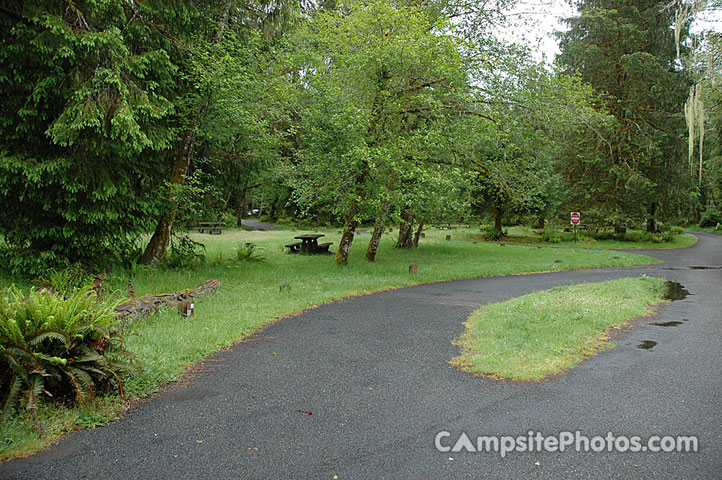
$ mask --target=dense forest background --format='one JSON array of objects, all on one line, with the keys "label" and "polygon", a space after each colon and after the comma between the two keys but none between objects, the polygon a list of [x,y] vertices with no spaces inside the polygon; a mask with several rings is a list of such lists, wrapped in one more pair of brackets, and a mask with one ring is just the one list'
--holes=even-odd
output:
[{"label": "dense forest background", "polygon": [[[92,268],[131,263],[155,265],[162,261],[176,233],[200,221],[220,219],[238,224],[252,207],[275,219],[344,225],[336,263],[345,264],[356,227],[369,224],[379,238],[386,224],[400,224],[398,247],[412,247],[425,223],[487,219],[500,234],[503,222],[525,222],[544,229],[545,221],[568,218],[570,211],[582,211],[589,229],[643,228],[653,232],[663,225],[721,222],[722,180],[722,36],[713,31],[690,35],[690,27],[699,13],[719,11],[720,2],[693,3],[645,0],[576,0],[577,15],[565,20],[569,29],[560,34],[561,53],[553,66],[539,63],[529,50],[497,36],[514,1],[496,0],[490,2],[354,0],[311,3],[282,0],[260,1],[0,0],[0,40],[0,265],[11,272],[31,275],[46,269],[79,263]],[[366,257],[373,260],[378,242],[371,242]]]}]

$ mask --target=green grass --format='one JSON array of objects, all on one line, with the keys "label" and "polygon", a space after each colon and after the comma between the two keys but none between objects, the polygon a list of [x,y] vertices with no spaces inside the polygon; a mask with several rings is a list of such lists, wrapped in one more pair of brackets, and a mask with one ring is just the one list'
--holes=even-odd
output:
[{"label": "green grass", "polygon": [[[446,241],[443,236],[427,235],[418,249],[406,250],[393,248],[397,232],[384,236],[375,263],[362,260],[370,235],[356,235],[348,267],[337,267],[330,256],[305,256],[285,254],[282,247],[302,231],[242,231],[228,229],[222,235],[192,234],[192,238],[206,245],[206,264],[194,270],[169,270],[140,267],[132,271],[109,271],[106,281],[110,288],[125,293],[128,280],[132,282],[136,295],[167,293],[195,287],[208,279],[220,279],[221,287],[214,295],[196,304],[194,317],[185,320],[172,310],[141,320],[134,325],[126,343],[143,367],[143,376],[126,380],[126,391],[133,398],[142,398],[154,394],[161,384],[175,380],[189,368],[211,353],[234,344],[268,323],[310,307],[344,297],[414,284],[473,277],[567,270],[584,268],[622,266],[656,263],[655,259],[639,255],[609,251],[585,251],[578,249],[556,249]],[[83,425],[83,416],[72,409],[44,407],[59,414],[47,415],[48,430],[42,440],[37,438],[28,422],[17,419],[4,429],[0,438],[0,459],[25,454],[50,443],[77,424]],[[255,243],[266,260],[261,262],[239,262],[235,250],[246,242]],[[112,398],[99,403],[96,413],[102,418],[110,418],[123,406],[121,400]],[[323,239],[334,242],[332,249],[339,244],[340,235],[334,230]],[[419,274],[411,275],[408,271],[409,264],[419,264]],[[8,286],[13,279],[0,277],[0,286]],[[279,289],[284,283],[291,286],[290,291]],[[30,284],[21,282],[26,289]]]},{"label": "green grass", "polygon": [[47,446],[67,432],[85,428],[90,428],[107,423],[117,417],[126,407],[122,401],[117,396],[100,397],[84,405],[69,406],[48,404],[41,404],[38,413],[38,421],[45,428],[44,434],[41,438],[33,427],[33,421],[24,416],[15,416],[0,426],[0,462],[12,458],[27,456]]},{"label": "green grass", "polygon": [[650,314],[652,305],[663,301],[666,281],[656,278],[643,277],[600,283],[561,287],[520,297],[504,302],[488,305],[473,313],[465,324],[467,328],[456,344],[462,348],[462,354],[452,360],[453,364],[470,373],[491,378],[538,381],[548,376],[561,374],[602,350],[613,348],[615,343],[609,338],[609,330],[623,325],[633,318]]},{"label": "green grass", "polygon": [[717,227],[706,227],[692,226],[686,229],[687,231],[698,232],[704,232],[718,234],[722,234],[722,228],[718,229],[715,228]]},{"label": "green grass", "polygon": [[[508,244],[531,245],[550,247],[562,247],[586,249],[614,249],[643,250],[684,248],[695,244],[697,240],[694,235],[687,233],[673,236],[673,242],[661,243],[656,243],[648,241],[642,242],[628,242],[612,240],[596,240],[579,236],[576,244],[572,241],[564,241],[557,243],[542,242],[540,235],[535,233],[535,229],[519,226],[503,227],[509,235],[501,241]],[[438,230],[432,227],[426,231],[426,235],[435,238],[443,238],[450,233],[453,239],[483,242],[484,238],[478,227],[462,228],[450,230]]]},{"label": "green grass", "polygon": [[[133,276],[132,281],[137,295],[174,291],[195,286],[210,278],[221,280],[221,290],[209,300],[196,305],[196,316],[190,321],[184,320],[172,311],[140,322],[126,344],[144,366],[147,381],[140,387],[131,383],[127,388],[136,396],[146,395],[148,387],[176,379],[184,370],[212,352],[235,343],[264,324],[295,312],[343,297],[413,284],[463,278],[594,267],[654,263],[649,257],[623,253],[520,247],[425,239],[417,250],[401,250],[393,248],[395,237],[385,236],[375,263],[364,262],[363,255],[369,236],[357,236],[351,254],[350,265],[342,267],[333,266],[333,257],[288,255],[282,249],[298,232],[275,231],[271,232],[230,232],[220,236],[194,235],[195,239],[206,243],[208,264],[194,271],[159,271],[144,270]],[[253,241],[267,260],[263,262],[237,262],[234,250],[235,246]],[[324,238],[338,246],[340,235],[329,232]],[[419,275],[410,275],[407,269],[410,264],[419,264]],[[285,284],[292,286],[290,292],[279,288]]]}]

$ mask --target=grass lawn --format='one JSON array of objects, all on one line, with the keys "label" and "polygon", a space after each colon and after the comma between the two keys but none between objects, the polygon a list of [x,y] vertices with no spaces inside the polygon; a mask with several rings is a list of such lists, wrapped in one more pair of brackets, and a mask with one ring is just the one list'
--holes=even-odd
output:
[{"label": "grass lawn", "polygon": [[[221,235],[193,234],[192,238],[206,245],[206,264],[194,270],[169,270],[140,267],[132,271],[109,271],[105,284],[125,294],[128,281],[132,282],[137,296],[170,292],[196,287],[207,279],[220,279],[221,287],[214,295],[197,304],[194,317],[189,320],[180,317],[173,309],[137,322],[125,343],[143,366],[143,377],[127,379],[125,387],[131,398],[144,398],[156,392],[161,384],[175,380],[188,368],[213,352],[236,343],[245,336],[266,324],[303,309],[348,296],[415,284],[463,278],[612,266],[622,266],[656,263],[653,258],[629,253],[558,248],[545,248],[451,241],[443,240],[447,232],[430,230],[418,249],[402,250],[393,248],[397,231],[384,236],[375,263],[364,262],[363,257],[370,235],[356,235],[348,267],[335,267],[331,256],[305,256],[285,254],[282,247],[301,231],[240,231],[228,229]],[[50,443],[75,426],[89,426],[105,422],[127,406],[119,399],[112,397],[97,401],[95,406],[72,409],[44,404],[39,419],[49,428],[41,440],[24,419],[15,419],[0,430],[0,459],[29,453]],[[235,250],[246,242],[255,242],[267,260],[260,262],[239,262]],[[332,249],[339,244],[340,235],[334,229],[322,240],[334,242]],[[409,264],[419,264],[418,275],[409,274]],[[0,276],[0,287],[8,286],[12,280]],[[453,230],[449,233],[455,237],[458,231]],[[290,284],[290,290],[279,288]]]},{"label": "grass lawn", "polygon": [[722,226],[720,229],[716,229],[716,227],[702,227],[694,226],[696,227],[691,227],[687,229],[687,231],[692,232],[704,232],[718,234],[722,234]]},{"label": "grass lawn", "polygon": [[666,288],[666,281],[657,278],[644,277],[600,283],[561,287],[520,297],[504,302],[487,305],[472,314],[466,324],[466,329],[457,343],[463,349],[461,354],[451,362],[465,371],[490,378],[535,381],[567,371],[600,351],[614,347],[614,342],[609,339],[608,330],[621,326],[633,318],[650,314],[651,306],[662,301]]}]

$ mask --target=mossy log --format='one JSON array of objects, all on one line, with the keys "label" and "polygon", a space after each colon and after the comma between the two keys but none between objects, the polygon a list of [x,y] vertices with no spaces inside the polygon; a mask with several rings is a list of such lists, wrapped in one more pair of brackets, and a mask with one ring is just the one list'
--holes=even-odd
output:
[{"label": "mossy log", "polygon": [[125,318],[129,317],[138,318],[157,312],[163,306],[176,306],[184,302],[197,300],[210,294],[217,290],[220,285],[218,280],[213,279],[205,282],[196,288],[167,294],[151,295],[146,295],[137,299],[132,298],[120,304],[116,307],[116,311],[120,316]]}]

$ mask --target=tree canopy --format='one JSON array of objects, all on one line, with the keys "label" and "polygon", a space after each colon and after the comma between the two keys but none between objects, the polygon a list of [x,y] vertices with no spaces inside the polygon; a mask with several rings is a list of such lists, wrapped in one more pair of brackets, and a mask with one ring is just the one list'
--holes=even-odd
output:
[{"label": "tree canopy", "polygon": [[[688,73],[677,65],[676,46],[673,27],[675,22],[674,12],[663,1],[642,0],[628,1],[606,0],[582,0],[576,3],[581,15],[566,20],[571,28],[561,36],[561,54],[556,61],[568,74],[577,73],[600,94],[598,108],[609,115],[600,132],[584,132],[569,142],[570,150],[562,164],[562,171],[570,188],[570,203],[589,211],[588,215],[598,222],[611,221],[618,228],[625,228],[647,217],[650,230],[656,230],[656,217],[661,212],[668,216],[678,215],[688,202],[690,191],[683,161],[684,147],[682,143],[684,124],[680,114],[691,82]],[[687,24],[680,26],[678,33],[684,39],[689,29]]]},{"label": "tree canopy", "polygon": [[[362,223],[375,226],[366,259],[373,261],[384,224],[400,223],[398,247],[414,247],[425,223],[493,212],[499,225],[504,211],[545,219],[569,209],[580,210],[598,226],[628,227],[645,221],[653,231],[657,219],[694,219],[706,208],[717,208],[721,188],[719,81],[719,35],[707,34],[702,41],[688,35],[695,9],[653,0],[578,0],[579,15],[569,19],[556,69],[536,62],[528,50],[494,35],[514,0],[486,2],[351,0],[318,3],[238,0],[211,1],[33,0],[24,2],[0,2],[0,96],[0,201],[5,208],[0,221],[0,263],[14,272],[32,275],[45,268],[80,263],[93,268],[137,262],[155,265],[163,261],[174,232],[195,221],[242,216],[249,201],[259,201],[273,213],[345,225],[336,263],[346,264],[354,232]],[[690,173],[693,147],[701,156]]]}]

